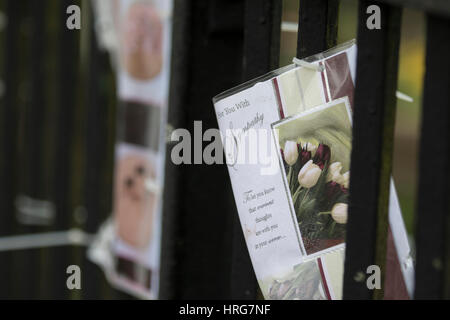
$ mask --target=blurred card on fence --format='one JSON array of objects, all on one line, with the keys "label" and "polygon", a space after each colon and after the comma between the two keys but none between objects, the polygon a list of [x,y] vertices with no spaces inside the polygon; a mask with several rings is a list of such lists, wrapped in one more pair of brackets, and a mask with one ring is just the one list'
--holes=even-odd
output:
[{"label": "blurred card on fence", "polygon": [[[172,0],[118,0],[113,7],[117,44],[117,51],[113,54],[117,59],[118,110],[114,192],[112,220],[105,222],[91,251],[91,255],[104,269],[110,281],[117,287],[135,296],[153,299],[158,297],[159,281],[162,209],[162,196],[165,155],[165,143],[170,65],[172,19]],[[113,229],[107,224],[113,224]]]},{"label": "blurred card on fence", "polygon": [[[122,143],[116,147],[116,166],[114,186],[114,202],[113,206],[116,235],[112,245],[116,259],[117,280],[122,282],[133,281],[136,290],[153,289],[158,280],[151,277],[151,273],[156,274],[159,262],[159,240],[157,230],[160,218],[157,214],[160,207],[160,187],[157,172],[157,154],[147,149],[129,144]],[[142,271],[146,275],[142,279]]]}]

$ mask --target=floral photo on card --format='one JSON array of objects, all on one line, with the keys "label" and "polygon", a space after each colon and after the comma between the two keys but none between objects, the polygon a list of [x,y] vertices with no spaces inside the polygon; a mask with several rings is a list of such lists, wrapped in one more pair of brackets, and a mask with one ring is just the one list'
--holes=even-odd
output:
[{"label": "floral photo on card", "polygon": [[350,169],[350,160],[352,129],[348,99],[344,98],[309,110],[276,123],[272,126],[275,131],[275,135],[280,152],[279,156],[284,168],[285,183],[294,209],[304,249],[308,255],[342,244],[345,240],[347,218]]}]

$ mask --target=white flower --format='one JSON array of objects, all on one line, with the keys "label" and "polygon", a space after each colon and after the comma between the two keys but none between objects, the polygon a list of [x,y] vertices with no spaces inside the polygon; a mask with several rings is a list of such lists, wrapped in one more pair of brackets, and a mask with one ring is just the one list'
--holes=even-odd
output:
[{"label": "white flower", "polygon": [[334,181],[341,185],[347,189],[348,189],[349,185],[350,173],[349,171],[343,174],[338,176],[334,179],[332,180]]},{"label": "white flower", "polygon": [[315,154],[317,149],[317,145],[315,145],[309,142],[307,142],[303,144],[302,148],[306,150],[307,151],[311,152],[311,156],[312,158]]},{"label": "white flower", "polygon": [[347,217],[348,205],[345,203],[336,203],[333,207],[331,211],[332,218],[336,221],[336,223],[342,224],[346,224],[347,222]]},{"label": "white flower", "polygon": [[348,171],[342,175],[339,182],[338,183],[345,187],[347,189],[349,188],[350,172],[351,171]]},{"label": "white flower", "polygon": [[297,162],[298,156],[298,150],[297,143],[293,141],[286,141],[284,149],[284,158],[287,164],[291,166],[292,166]]},{"label": "white flower", "polygon": [[312,160],[309,160],[301,169],[298,176],[298,180],[300,185],[306,188],[310,188],[316,185],[317,182],[322,172],[321,168],[315,164],[314,164]]},{"label": "white flower", "polygon": [[343,167],[341,162],[335,162],[331,164],[330,164],[328,168],[327,178],[327,182],[332,181],[338,182],[341,176],[341,173],[340,173]]}]

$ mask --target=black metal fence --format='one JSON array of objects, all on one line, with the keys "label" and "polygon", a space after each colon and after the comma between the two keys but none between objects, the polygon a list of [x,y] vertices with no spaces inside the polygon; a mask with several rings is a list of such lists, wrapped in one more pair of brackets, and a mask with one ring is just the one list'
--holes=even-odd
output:
[{"label": "black metal fence", "polygon": [[[115,77],[112,72],[107,53],[99,51],[93,28],[92,13],[89,2],[73,1],[31,0],[19,1],[0,1],[0,7],[6,18],[6,26],[0,34],[1,77],[4,81],[5,93],[1,100],[0,120],[1,124],[0,207],[0,235],[5,236],[67,230],[78,227],[92,233],[96,231],[100,223],[110,214],[115,116]],[[87,260],[84,247],[61,246],[0,252],[0,268],[2,275],[0,282],[0,297],[6,298],[92,298],[125,297],[122,293],[112,290],[106,281],[100,269]],[[55,215],[50,224],[43,226],[28,226],[17,222],[16,199],[21,194],[37,199],[51,201],[55,207]],[[72,31],[66,28],[66,8],[73,3],[83,7],[83,29]],[[67,278],[66,267],[72,264],[80,265],[83,272],[81,291],[69,291],[65,283]],[[84,219],[82,212],[88,212]]]},{"label": "black metal fence", "polygon": [[[115,116],[115,82],[107,54],[99,49],[95,36],[91,9],[88,1],[16,0],[0,0],[0,10],[6,13],[7,26],[0,34],[0,76],[4,79],[5,93],[0,102],[0,236],[77,228],[93,233],[110,213],[111,205]],[[355,280],[355,274],[373,264],[385,266],[389,185],[392,168],[393,137],[401,14],[403,6],[411,6],[425,11],[427,16],[427,53],[421,148],[420,159],[420,184],[417,197],[418,205],[416,298],[448,298],[450,287],[450,224],[448,196],[450,192],[450,61],[447,57],[450,50],[450,5],[448,1],[403,0],[369,1],[361,0],[359,9],[357,75],[353,137],[351,193],[344,282],[344,299],[382,298],[383,291],[371,291],[362,283]],[[281,13],[281,0],[175,0],[172,65],[169,110],[169,123],[176,128],[184,127],[193,132],[194,120],[202,120],[203,130],[218,127],[210,97],[243,81],[278,67]],[[259,298],[258,289],[239,223],[226,167],[217,165],[173,165],[170,160],[166,162],[160,297],[166,299]],[[112,289],[99,268],[88,261],[83,247],[54,247],[48,248],[0,252],[0,298],[123,298],[127,296]],[[297,57],[302,58],[324,50],[336,44],[339,0],[300,0],[298,43]],[[15,202],[18,194],[52,201],[57,211],[52,225],[43,227],[17,224]],[[80,32],[65,29],[66,8],[71,4],[83,5],[83,27]],[[79,263],[83,271],[82,290],[70,292],[66,287],[66,266]],[[368,31],[366,7],[371,4],[379,5],[382,13],[382,29]]]}]

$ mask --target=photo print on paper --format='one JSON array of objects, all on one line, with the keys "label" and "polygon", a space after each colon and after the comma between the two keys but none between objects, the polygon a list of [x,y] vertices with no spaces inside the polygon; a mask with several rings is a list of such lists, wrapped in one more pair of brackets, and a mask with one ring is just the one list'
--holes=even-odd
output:
[{"label": "photo print on paper", "polygon": [[317,260],[313,258],[313,260],[306,261],[294,267],[291,273],[282,278],[271,281],[268,291],[268,298],[272,300],[326,300],[330,299],[329,294],[327,294],[327,284],[322,280],[325,280],[321,277],[320,266]]},{"label": "photo print on paper", "polygon": [[118,235],[124,242],[136,248],[143,248],[147,247],[152,236],[153,224],[157,197],[157,193],[150,187],[155,178],[155,165],[144,156],[138,153],[129,153],[119,159],[116,167],[115,186],[115,201],[114,206],[117,222]]},{"label": "photo print on paper", "polygon": [[114,188],[114,207],[113,207],[115,226],[117,237],[114,242],[115,260],[115,268],[121,281],[130,281],[141,290],[154,288],[153,278],[158,266],[156,245],[157,235],[156,229],[158,222],[158,212],[160,197],[160,186],[157,175],[155,157],[149,150],[132,144],[121,143],[117,145]]},{"label": "photo print on paper", "polygon": [[348,99],[344,98],[309,110],[299,115],[286,118],[272,125],[276,142],[278,147],[280,162],[284,171],[283,176],[295,214],[303,247],[307,255],[311,255],[344,243],[346,230],[350,171],[350,160],[352,133],[351,124],[351,114]]},{"label": "photo print on paper", "polygon": [[156,7],[150,2],[137,1],[129,6],[121,25],[122,45],[122,62],[126,70],[131,77],[138,80],[147,81],[153,79],[161,72],[163,65],[163,26],[162,19]]},{"label": "photo print on paper", "polygon": [[263,288],[266,288],[268,299],[277,300],[337,300],[342,299],[344,258],[345,258],[345,250],[342,248],[303,262],[295,266],[291,272],[281,278],[273,279],[263,284]]}]

